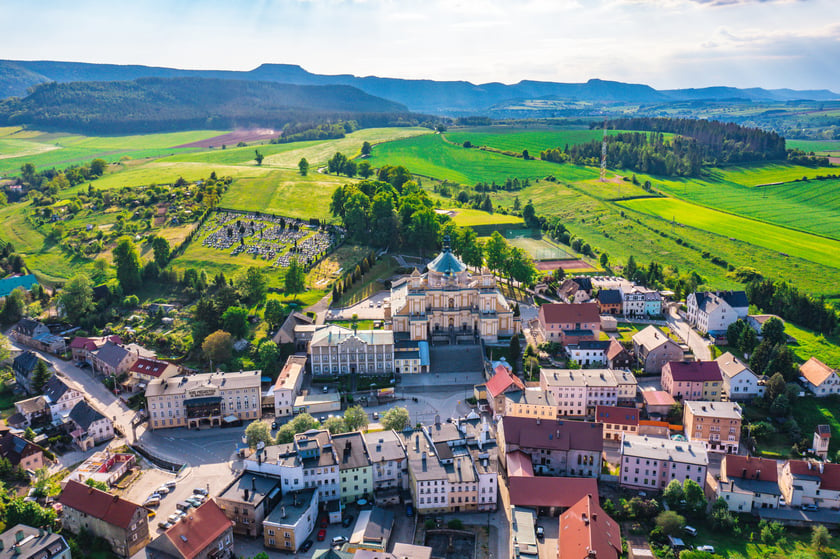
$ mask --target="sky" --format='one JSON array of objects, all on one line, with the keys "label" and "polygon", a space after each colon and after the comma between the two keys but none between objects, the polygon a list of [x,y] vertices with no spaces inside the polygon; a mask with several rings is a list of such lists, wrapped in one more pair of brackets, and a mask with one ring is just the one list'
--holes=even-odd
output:
[{"label": "sky", "polygon": [[511,83],[525,79],[579,83],[594,78],[648,84],[658,89],[721,86],[840,90],[840,0],[181,0],[114,2],[95,0],[56,1],[0,0],[0,58],[30,60],[60,60],[202,69],[248,70],[265,63],[297,64],[314,73]]}]

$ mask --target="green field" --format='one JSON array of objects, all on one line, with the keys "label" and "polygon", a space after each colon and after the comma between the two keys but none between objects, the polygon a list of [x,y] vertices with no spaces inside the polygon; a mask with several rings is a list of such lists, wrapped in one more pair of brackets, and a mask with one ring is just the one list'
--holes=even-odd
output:
[{"label": "green field", "polygon": [[524,223],[521,217],[510,215],[495,213],[490,213],[479,210],[463,208],[459,208],[445,211],[451,215],[453,221],[456,225],[461,227],[485,225],[504,224],[518,224],[524,226]]},{"label": "green field", "polygon": [[806,152],[826,153],[835,152],[840,152],[840,140],[787,140],[786,143],[787,148],[792,149],[800,149]]},{"label": "green field", "polygon": [[720,180],[748,186],[753,186],[783,182],[793,181],[804,177],[813,178],[820,175],[840,174],[840,170],[836,167],[807,167],[782,163],[755,163],[736,167],[730,167],[711,170],[711,177],[715,180]]},{"label": "green field", "polygon": [[789,335],[796,339],[796,343],[790,346],[797,358],[804,362],[811,357],[815,357],[832,368],[836,369],[840,369],[840,345],[837,345],[837,340],[828,340],[824,336],[786,322],[785,325],[785,332]]},{"label": "green field", "polygon": [[[681,200],[666,198],[623,201],[618,204],[623,207],[658,217],[667,221],[719,234],[724,237],[732,238],[832,267],[837,265],[837,255],[840,250],[840,241],[823,238],[695,205]],[[706,250],[715,251],[715,246],[708,246]]]},{"label": "green field", "polygon": [[472,185],[478,182],[504,182],[506,178],[533,179],[561,173],[569,180],[582,180],[598,177],[597,169],[556,164],[538,160],[525,160],[479,149],[467,149],[446,143],[438,133],[390,142],[374,147],[371,159],[371,163],[375,168],[385,164],[404,165],[414,173],[425,176],[452,181],[467,185]]},{"label": "green field", "polygon": [[[551,148],[584,143],[594,140],[600,140],[603,136],[603,130],[599,129],[594,130],[544,127],[485,126],[473,128],[454,128],[445,133],[446,139],[457,144],[462,144],[466,141],[470,141],[474,147],[486,146],[501,150],[521,153],[524,149],[528,150],[531,156],[539,157],[539,152]],[[611,129],[607,134],[616,134]]]}]

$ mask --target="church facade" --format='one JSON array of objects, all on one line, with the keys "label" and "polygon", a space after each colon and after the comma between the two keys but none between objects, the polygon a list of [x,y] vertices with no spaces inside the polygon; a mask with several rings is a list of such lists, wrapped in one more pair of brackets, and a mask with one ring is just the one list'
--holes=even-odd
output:
[{"label": "church facade", "polygon": [[428,272],[422,275],[416,270],[405,280],[392,287],[390,302],[390,314],[394,333],[408,333],[410,340],[428,340],[437,342],[462,343],[474,343],[481,339],[487,342],[495,342],[501,337],[508,337],[519,331],[519,318],[515,319],[512,307],[498,289],[495,276],[487,271],[473,276],[467,268],[451,251],[446,241],[443,250],[428,266]]}]

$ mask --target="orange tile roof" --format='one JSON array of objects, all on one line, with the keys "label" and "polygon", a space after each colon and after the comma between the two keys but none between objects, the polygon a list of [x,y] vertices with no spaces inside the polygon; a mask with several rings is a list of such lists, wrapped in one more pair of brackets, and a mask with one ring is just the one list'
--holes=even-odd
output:
[{"label": "orange tile roof", "polygon": [[599,559],[618,559],[621,552],[621,541],[619,525],[604,512],[599,505],[597,495],[588,494],[560,516],[558,537],[559,559],[586,559],[593,556]]},{"label": "orange tile roof", "polygon": [[727,478],[736,478],[749,479],[763,481],[778,482],[777,463],[775,460],[757,457],[750,457],[730,454],[724,457],[725,466],[725,470]]},{"label": "orange tile roof", "polygon": [[809,382],[815,386],[819,386],[834,373],[834,371],[815,357],[812,357],[800,366],[800,372]]},{"label": "orange tile roof", "polygon": [[166,537],[185,559],[192,559],[198,555],[209,545],[234,524],[227,518],[224,513],[212,499],[211,499],[192,511],[183,519],[164,532]]}]

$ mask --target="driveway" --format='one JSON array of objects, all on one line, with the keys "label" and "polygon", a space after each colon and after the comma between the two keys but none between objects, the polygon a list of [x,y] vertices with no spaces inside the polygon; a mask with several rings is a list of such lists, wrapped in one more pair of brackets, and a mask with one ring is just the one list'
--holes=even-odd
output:
[{"label": "driveway", "polygon": [[712,359],[709,342],[700,335],[693,329],[689,325],[679,314],[676,306],[671,306],[666,316],[668,324],[672,331],[687,344],[697,359],[703,361],[708,361]]}]

